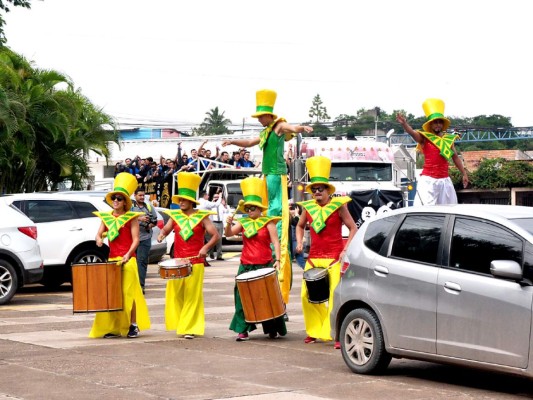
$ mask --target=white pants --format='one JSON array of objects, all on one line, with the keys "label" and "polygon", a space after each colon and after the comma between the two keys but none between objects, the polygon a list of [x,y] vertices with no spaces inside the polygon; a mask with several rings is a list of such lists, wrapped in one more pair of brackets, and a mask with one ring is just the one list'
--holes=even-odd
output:
[{"label": "white pants", "polygon": [[415,206],[420,205],[456,204],[458,203],[456,193],[450,177],[442,178],[433,178],[422,174],[417,181],[417,192],[414,203]]}]

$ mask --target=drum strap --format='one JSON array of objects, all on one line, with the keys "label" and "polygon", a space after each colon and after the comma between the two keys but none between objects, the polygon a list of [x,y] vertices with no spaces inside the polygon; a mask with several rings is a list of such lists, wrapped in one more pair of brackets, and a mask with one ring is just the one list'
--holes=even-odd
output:
[{"label": "drum strap", "polygon": [[316,233],[318,233],[326,227],[326,220],[338,209],[343,205],[351,201],[351,197],[344,196],[340,197],[333,197],[329,203],[322,207],[315,200],[311,200],[299,203],[309,213],[313,220],[311,226]]},{"label": "drum strap", "polygon": [[110,242],[117,238],[119,234],[119,230],[127,223],[132,219],[139,216],[144,215],[144,213],[140,212],[133,212],[129,211],[124,214],[117,217],[113,216],[113,211],[109,212],[93,212],[93,214],[101,218],[103,222],[108,229],[107,237]]}]

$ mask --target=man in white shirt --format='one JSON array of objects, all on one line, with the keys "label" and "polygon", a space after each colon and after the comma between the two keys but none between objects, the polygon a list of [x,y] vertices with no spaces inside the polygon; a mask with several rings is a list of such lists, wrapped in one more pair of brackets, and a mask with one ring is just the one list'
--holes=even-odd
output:
[{"label": "man in white shirt", "polygon": [[[211,259],[223,260],[222,253],[223,218],[223,210],[221,207],[222,197],[220,191],[214,194],[213,201],[209,201],[209,194],[205,191],[200,192],[199,204],[198,209],[209,210],[216,212],[217,214],[209,216],[216,228],[220,236],[219,240],[216,245],[211,249],[209,254]],[[208,242],[211,236],[207,233],[205,239]]]}]

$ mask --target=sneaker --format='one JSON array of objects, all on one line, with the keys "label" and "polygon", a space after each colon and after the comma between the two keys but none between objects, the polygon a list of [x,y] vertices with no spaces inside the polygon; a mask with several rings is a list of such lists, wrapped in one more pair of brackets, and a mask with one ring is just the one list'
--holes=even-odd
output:
[{"label": "sneaker", "polygon": [[249,336],[247,332],[243,333],[239,333],[236,339],[236,341],[240,342],[241,341],[247,341],[249,340]]},{"label": "sneaker", "polygon": [[210,253],[209,256],[212,260],[216,258],[215,257],[214,253]]},{"label": "sneaker", "polygon": [[107,333],[102,337],[107,339],[112,338],[118,338],[122,336],[119,334],[111,333]]},{"label": "sneaker", "polygon": [[136,338],[138,337],[140,332],[138,326],[132,324],[129,329],[127,336],[129,338]]},{"label": "sneaker", "polygon": [[283,316],[283,320],[286,322],[290,321],[289,320],[288,314],[286,312]]},{"label": "sneaker", "polygon": [[225,259],[221,256],[219,256],[215,259],[218,260],[223,260]]},{"label": "sneaker", "polygon": [[316,338],[315,338],[308,336],[304,339],[304,343],[307,344],[314,343],[316,342]]},{"label": "sneaker", "polygon": [[185,334],[184,337],[186,339],[193,339],[196,337],[192,334]]},{"label": "sneaker", "polygon": [[339,341],[336,341],[334,345],[334,349],[338,349],[337,350],[341,349],[341,345]]},{"label": "sneaker", "polygon": [[269,334],[269,338],[272,339],[276,339],[278,336],[277,332],[270,332]]}]

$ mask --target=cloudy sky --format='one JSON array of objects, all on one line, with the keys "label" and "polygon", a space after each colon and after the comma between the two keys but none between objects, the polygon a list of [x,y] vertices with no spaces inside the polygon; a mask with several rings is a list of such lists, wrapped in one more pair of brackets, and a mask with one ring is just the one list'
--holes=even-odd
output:
[{"label": "cloudy sky", "polygon": [[36,67],[58,70],[68,75],[87,97],[122,122],[140,122],[178,127],[202,122],[208,110],[218,106],[235,125],[254,123],[250,115],[255,111],[255,90],[269,87],[279,92],[275,111],[292,122],[306,122],[313,97],[319,93],[331,118],[378,106],[388,112],[401,109],[418,116],[422,115],[421,103],[428,97],[442,98],[446,103],[446,115],[470,117],[482,114],[499,114],[510,117],[514,126],[533,126],[533,76],[531,46],[530,1],[508,0],[449,0],[445,1],[417,0],[326,1],[306,0],[263,1],[239,0],[200,0],[190,1],[168,0],[33,0],[31,11],[15,7],[6,15],[8,46],[35,63]]}]

